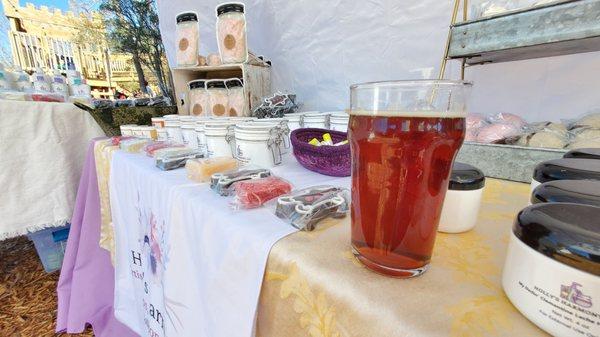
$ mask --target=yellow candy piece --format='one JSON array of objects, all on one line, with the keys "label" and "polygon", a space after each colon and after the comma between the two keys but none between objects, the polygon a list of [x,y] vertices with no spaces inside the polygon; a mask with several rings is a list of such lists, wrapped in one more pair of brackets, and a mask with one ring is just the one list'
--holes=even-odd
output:
[{"label": "yellow candy piece", "polygon": [[309,141],[309,144],[316,146],[320,146],[320,142],[315,138],[313,138],[313,139]]},{"label": "yellow candy piece", "polygon": [[330,134],[329,133],[325,133],[324,135],[323,133],[323,140],[326,142],[332,142],[332,139]]}]

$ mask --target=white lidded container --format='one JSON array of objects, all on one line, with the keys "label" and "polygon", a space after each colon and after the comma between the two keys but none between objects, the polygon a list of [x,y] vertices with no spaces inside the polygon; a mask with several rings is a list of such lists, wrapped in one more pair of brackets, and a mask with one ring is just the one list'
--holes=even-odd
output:
[{"label": "white lidded container", "polygon": [[183,138],[180,126],[181,126],[180,117],[179,115],[165,115],[165,128],[167,132],[167,140],[170,141],[181,144],[183,143]]},{"label": "white lidded container", "polygon": [[200,151],[204,156],[204,157],[208,157],[207,150],[205,131],[204,124],[212,119],[210,118],[200,118],[196,123],[195,131],[196,133],[198,148]]},{"label": "white lidded container", "polygon": [[507,296],[516,308],[533,323],[555,337],[592,336],[600,336],[600,325],[596,324],[600,315],[600,220],[600,208],[595,206],[569,203],[544,203],[530,206],[521,211],[516,218],[510,237],[502,279],[502,285]]},{"label": "white lidded container", "polygon": [[132,128],[132,133],[134,137],[144,138],[143,137],[143,127],[145,126],[137,125],[133,127]]},{"label": "white lidded container", "polygon": [[165,118],[163,117],[152,117],[151,120],[151,124],[156,128],[163,128],[165,127],[164,122],[165,124]]},{"label": "white lidded container", "polygon": [[299,129],[303,127],[303,117],[304,113],[293,113],[289,114],[285,114],[284,117],[288,122],[288,128],[292,131]]},{"label": "white lidded container", "polygon": [[189,148],[194,149],[198,148],[198,139],[196,131],[196,121],[187,121],[185,122],[181,122],[181,130],[183,142],[184,145]]},{"label": "white lidded container", "polygon": [[158,137],[156,128],[153,126],[140,126],[138,128],[140,135],[141,138],[146,138],[156,140]]},{"label": "white lidded container", "polygon": [[208,80],[206,84],[209,100],[209,107],[208,116],[221,117],[229,116],[227,111],[228,103],[228,91],[226,88],[225,82],[222,80]]},{"label": "white lidded container", "polygon": [[473,166],[463,163],[455,162],[453,166],[449,182],[449,186],[444,201],[439,224],[438,231],[449,233],[461,233],[473,229],[476,225],[485,183],[485,178],[483,172]]},{"label": "white lidded container", "polygon": [[122,137],[123,136],[134,136],[133,128],[138,126],[135,124],[123,124],[125,125],[120,125],[120,129]]},{"label": "white lidded container", "polygon": [[593,159],[565,158],[559,159],[551,160],[540,163],[535,167],[531,184],[531,192],[533,192],[536,187],[545,182],[557,180],[600,180],[600,160]]},{"label": "white lidded container", "polygon": [[49,77],[46,75],[40,67],[36,68],[36,72],[32,74],[32,78],[33,86],[36,91],[46,92],[50,92],[51,90],[51,85]]},{"label": "white lidded container", "polygon": [[167,132],[166,128],[157,128],[157,140],[160,141],[168,141]]},{"label": "white lidded container", "polygon": [[198,64],[199,29],[197,13],[193,12],[186,12],[176,15],[176,34],[177,38],[176,53],[176,61],[178,66],[194,66]]},{"label": "white lidded container", "polygon": [[328,121],[328,114],[314,111],[316,112],[305,112],[303,116],[303,128],[316,128],[327,129],[329,128]]},{"label": "white lidded container", "polygon": [[226,119],[216,119],[207,121],[204,125],[204,131],[206,142],[207,154],[209,158],[216,157],[233,157],[235,145],[234,129],[236,122]]},{"label": "white lidded container", "polygon": [[347,113],[343,112],[332,112],[329,116],[330,129],[335,131],[346,132],[347,132],[348,128],[349,120],[349,116]]},{"label": "white lidded container", "polygon": [[600,207],[600,180],[556,180],[546,182],[540,185],[532,192],[530,200],[531,204],[545,203],[550,202],[565,202],[581,204],[587,204]]},{"label": "white lidded container", "polygon": [[30,79],[29,75],[19,66],[15,66],[13,73],[14,77],[15,87],[15,89],[19,91],[28,92],[32,90],[33,86]]},{"label": "white lidded container", "polygon": [[56,69],[53,72],[51,87],[53,92],[63,95],[65,98],[69,96],[69,88],[67,84],[66,79],[61,73],[60,70]]},{"label": "white lidded container", "polygon": [[216,7],[217,21],[216,29],[219,52],[222,63],[242,63],[247,61],[248,57],[246,26],[245,11],[244,4],[236,2],[231,2],[222,4]]},{"label": "white lidded container", "polygon": [[235,125],[235,158],[243,164],[250,164],[265,168],[269,168],[281,164],[282,160],[282,155],[281,148],[283,145],[283,140],[279,123],[253,122],[240,123]]},{"label": "white lidded container", "polygon": [[277,123],[281,136],[283,143],[281,147],[281,154],[285,154],[289,153],[291,146],[290,135],[291,131],[287,124],[289,123],[287,118],[266,118],[264,119],[257,119],[256,122],[259,123]]},{"label": "white lidded container", "polygon": [[209,110],[209,97],[208,93],[206,89],[206,80],[193,80],[188,83],[189,93],[188,91],[189,101],[189,114],[195,116],[204,116],[208,114]]},{"label": "white lidded container", "polygon": [[247,106],[245,97],[245,93],[244,89],[243,80],[238,78],[233,78],[225,81],[226,87],[228,90],[228,98],[227,115],[233,117],[246,116],[250,116],[250,110]]}]

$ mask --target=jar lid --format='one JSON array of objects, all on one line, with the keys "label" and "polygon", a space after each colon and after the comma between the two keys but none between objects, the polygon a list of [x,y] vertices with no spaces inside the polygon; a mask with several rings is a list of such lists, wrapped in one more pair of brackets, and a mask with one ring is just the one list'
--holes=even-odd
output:
[{"label": "jar lid", "polygon": [[513,227],[513,233],[522,242],[534,250],[558,262],[600,277],[600,221],[600,207],[569,203],[545,203],[528,206],[518,214]]},{"label": "jar lid", "polygon": [[587,159],[562,158],[564,159],[559,159],[551,160],[540,163],[534,168],[533,179],[541,183],[556,180],[564,180],[568,179],[575,180],[600,180],[600,160]]},{"label": "jar lid", "polygon": [[226,88],[225,83],[224,81],[210,81],[206,83],[206,85],[207,89],[214,88],[221,88],[225,89]]},{"label": "jar lid", "polygon": [[204,89],[206,81],[204,80],[193,80],[195,81],[190,81],[188,84],[189,90],[201,88]]},{"label": "jar lid", "polygon": [[243,87],[243,80],[241,79],[231,79],[225,81],[226,85],[228,88],[235,87]]},{"label": "jar lid", "polygon": [[562,157],[564,158],[577,158],[596,159],[600,159],[600,148],[582,148],[580,149],[575,149],[568,152]]},{"label": "jar lid", "polygon": [[482,171],[475,167],[464,163],[455,162],[453,166],[450,178],[449,185],[449,190],[477,190],[483,188],[485,184],[485,177]]},{"label": "jar lid", "polygon": [[531,203],[533,204],[551,202],[565,202],[598,206],[600,207],[600,181],[582,180],[556,180],[544,183],[535,188],[531,196]]},{"label": "jar lid", "polygon": [[187,12],[176,15],[176,19],[177,23],[192,21],[198,21],[197,16],[197,14],[193,12]]},{"label": "jar lid", "polygon": [[237,3],[226,3],[221,5],[220,5],[216,8],[217,14],[217,16],[226,13],[231,12],[235,12],[244,13],[244,5]]}]

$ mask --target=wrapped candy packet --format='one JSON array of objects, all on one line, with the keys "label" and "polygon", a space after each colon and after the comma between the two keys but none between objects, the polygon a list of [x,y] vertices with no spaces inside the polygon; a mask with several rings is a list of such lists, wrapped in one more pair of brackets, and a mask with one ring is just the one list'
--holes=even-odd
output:
[{"label": "wrapped candy packet", "polygon": [[130,139],[134,138],[130,136],[113,136],[112,138],[111,136],[111,141],[112,145],[117,146],[119,146],[121,142]]},{"label": "wrapped candy packet", "polygon": [[170,148],[176,148],[180,149],[184,147],[184,145],[183,144],[179,144],[169,141],[155,141],[149,143],[145,145],[143,149],[149,157],[154,157],[155,153],[160,150]]},{"label": "wrapped candy packet", "polygon": [[139,138],[129,138],[131,139],[120,140],[120,141],[119,145],[121,150],[131,153],[137,153],[150,141],[149,139]]},{"label": "wrapped candy packet", "polygon": [[162,149],[163,153],[155,154],[156,162],[156,166],[160,169],[165,171],[179,168],[185,166],[187,161],[191,159],[201,158],[203,157],[203,153],[196,149],[180,148],[168,148],[166,149]]},{"label": "wrapped candy packet", "polygon": [[185,166],[186,168],[188,178],[196,182],[208,182],[214,173],[229,171],[238,167],[238,161],[230,157],[214,157],[212,158],[208,158],[193,160],[188,160]]},{"label": "wrapped candy packet", "polygon": [[253,180],[242,181],[235,183],[235,197],[232,206],[237,209],[241,208],[246,209],[258,208],[270,200],[274,199],[284,194],[290,193],[292,187],[288,182],[280,178],[273,176],[269,176],[269,177]]},{"label": "wrapped candy packet", "polygon": [[271,176],[271,172],[267,169],[243,167],[241,168],[226,172],[213,174],[211,178],[211,183],[210,187],[222,196],[231,196],[235,191],[235,183],[239,182],[264,178]]},{"label": "wrapped candy packet", "polygon": [[275,213],[279,218],[286,220],[293,226],[301,230],[312,231],[318,222],[327,217],[339,218],[345,216],[349,210],[350,200],[350,192],[346,189],[327,185],[311,187],[295,191],[288,195],[278,197]]}]

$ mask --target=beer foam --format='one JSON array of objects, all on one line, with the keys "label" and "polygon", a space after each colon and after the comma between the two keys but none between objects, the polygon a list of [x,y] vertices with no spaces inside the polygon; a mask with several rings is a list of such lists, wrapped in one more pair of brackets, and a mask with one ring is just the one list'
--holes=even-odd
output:
[{"label": "beer foam", "polygon": [[423,110],[408,111],[392,110],[345,110],[349,115],[356,116],[388,117],[407,117],[430,118],[465,118],[468,112],[454,111]]}]

